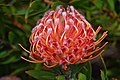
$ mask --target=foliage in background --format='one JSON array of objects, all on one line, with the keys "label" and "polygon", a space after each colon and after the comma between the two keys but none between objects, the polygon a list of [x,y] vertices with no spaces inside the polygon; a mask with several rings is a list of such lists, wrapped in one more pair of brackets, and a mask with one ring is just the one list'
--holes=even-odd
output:
[{"label": "foliage in background", "polygon": [[[66,4],[73,5],[78,11],[84,15],[89,22],[93,25],[93,26],[95,30],[97,26],[102,26],[103,30],[105,30],[109,31],[109,35],[106,40],[114,46],[116,47],[116,43],[119,43],[120,41],[120,0],[75,0],[69,0],[71,1],[65,0],[67,1],[63,0],[57,1],[59,0],[53,0],[54,2],[53,6],[46,3],[42,0],[33,0],[35,1],[29,0],[7,0],[9,1],[4,0],[0,0],[0,77],[8,75],[13,76],[18,76],[22,78],[22,80],[25,80],[30,78],[25,72],[26,70],[35,69],[40,69],[41,72],[41,64],[32,64],[24,61],[20,59],[20,56],[23,55],[28,56],[18,45],[18,43],[20,43],[26,48],[29,50],[29,37],[31,33],[31,29],[35,26],[36,22],[41,18],[45,12],[51,8],[54,9],[59,5],[63,5],[66,6]],[[120,78],[117,74],[120,73],[120,72],[115,69],[111,68],[111,70],[108,70],[108,76],[111,80],[112,77]],[[81,76],[77,78],[79,78],[83,77],[83,78],[79,80],[88,80],[87,77],[89,76],[88,74],[84,73],[79,73],[78,76]],[[107,70],[101,70],[101,74],[102,80],[106,80],[104,79],[105,77],[107,72],[104,72]],[[116,65],[120,66],[120,60],[116,59],[112,64],[116,64]],[[34,71],[28,71],[27,73],[34,76]],[[62,80],[62,76],[59,76],[55,78],[59,79],[57,80]],[[86,68],[84,65],[85,68],[81,69],[81,72],[85,72]],[[89,71],[90,66],[90,64],[88,70],[90,73],[90,77],[91,75],[92,71]],[[87,65],[90,63],[86,63]],[[48,74],[50,73],[46,73],[44,74]],[[30,73],[33,72],[32,74]]]}]

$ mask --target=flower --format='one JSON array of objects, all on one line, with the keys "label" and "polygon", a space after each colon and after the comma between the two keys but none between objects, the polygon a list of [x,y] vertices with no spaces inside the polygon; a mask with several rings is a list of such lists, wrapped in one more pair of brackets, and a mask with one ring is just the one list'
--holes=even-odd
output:
[{"label": "flower", "polygon": [[107,35],[107,31],[103,33],[103,35],[97,40],[95,40],[96,37],[98,33],[101,29],[100,25],[95,32],[92,27],[88,21],[76,10],[75,10],[73,6],[68,6],[67,9],[66,9],[61,6],[60,6],[54,11],[55,10],[50,10],[47,12],[45,14],[42,19],[38,21],[36,25],[33,29],[30,38],[30,42],[31,46],[30,47],[30,51],[27,50],[20,45],[23,49],[29,53],[30,55],[31,60],[29,60],[23,57],[22,58],[27,61],[35,63],[43,63],[46,67],[50,68],[55,66],[58,65],[62,65],[62,67],[66,70],[68,65],[73,64],[77,64],[86,62],[95,58],[99,56],[105,50],[102,50],[104,47],[108,42],[107,42],[103,45],[100,47],[98,47],[98,45]]}]

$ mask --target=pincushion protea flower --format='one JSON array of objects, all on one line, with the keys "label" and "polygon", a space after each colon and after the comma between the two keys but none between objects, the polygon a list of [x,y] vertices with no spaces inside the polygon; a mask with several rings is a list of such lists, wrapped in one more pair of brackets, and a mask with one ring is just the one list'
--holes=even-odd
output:
[{"label": "pincushion protea flower", "polygon": [[[64,69],[67,69],[67,65],[73,64],[77,64],[86,62],[95,58],[99,56],[105,50],[102,50],[103,48],[107,43],[107,42],[103,45],[100,47],[96,47],[107,35],[107,31],[103,33],[103,34],[96,42],[95,40],[96,36],[100,30],[102,28],[100,27],[99,26],[95,32],[92,27],[88,21],[76,10],[72,7],[74,6],[68,6],[67,9],[66,9],[61,6],[60,6],[54,11],[55,10],[50,10],[47,12],[45,14],[42,19],[38,21],[35,27],[33,28],[32,33],[30,37],[30,42],[31,46],[30,47],[30,51],[28,51],[20,45],[23,49],[29,53],[30,55],[31,60],[29,60],[23,57],[22,58],[27,61],[35,63],[44,63],[45,66],[49,68],[53,67],[57,65],[62,65]],[[96,53],[97,51],[97,55]]]}]

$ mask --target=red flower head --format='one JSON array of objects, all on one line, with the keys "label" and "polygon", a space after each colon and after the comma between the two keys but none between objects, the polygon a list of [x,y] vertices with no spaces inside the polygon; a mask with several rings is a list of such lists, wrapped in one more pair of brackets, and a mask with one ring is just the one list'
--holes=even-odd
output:
[{"label": "red flower head", "polygon": [[[66,9],[61,6],[60,6],[54,11],[55,10],[50,10],[47,12],[45,14],[42,19],[38,21],[35,27],[33,28],[32,33],[30,38],[30,42],[31,46],[30,47],[30,51],[28,51],[21,46],[21,47],[29,53],[30,53],[30,58],[33,60],[29,60],[22,57],[24,59],[30,62],[37,63],[44,63],[45,66],[49,68],[53,67],[57,65],[62,65],[65,70],[67,67],[67,65],[74,64],[84,63],[85,62],[93,59],[99,56],[104,50],[100,50],[108,43],[106,42],[103,46],[95,48],[107,35],[107,31],[103,33],[103,34],[99,40],[95,41],[95,38],[98,32],[100,31],[101,27],[98,27],[96,31],[94,31],[92,27],[88,21],[76,10],[72,7],[74,6],[68,6],[67,9]],[[97,54],[94,53],[98,52],[97,53]]]}]

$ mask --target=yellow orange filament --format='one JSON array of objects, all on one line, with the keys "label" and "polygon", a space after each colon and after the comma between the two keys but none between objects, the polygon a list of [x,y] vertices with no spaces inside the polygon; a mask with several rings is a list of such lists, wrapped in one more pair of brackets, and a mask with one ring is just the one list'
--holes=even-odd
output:
[{"label": "yellow orange filament", "polygon": [[45,14],[42,19],[38,21],[36,25],[33,29],[29,40],[30,42],[30,51],[26,50],[21,44],[19,44],[21,48],[31,55],[29,56],[30,60],[23,57],[20,57],[23,59],[29,62],[36,63],[43,63],[45,67],[51,68],[55,66],[60,65],[66,70],[68,65],[72,64],[76,64],[83,63],[98,57],[100,55],[104,52],[103,48],[109,43],[107,42],[106,42],[100,47],[99,48],[99,44],[105,39],[107,35],[107,31],[103,33],[101,37],[97,40],[94,40],[101,29],[100,25],[95,32],[94,30],[88,21],[76,10],[75,10],[73,6],[68,6],[67,9],[65,9],[61,6],[60,6],[54,11],[55,10],[50,10],[47,12]]}]

